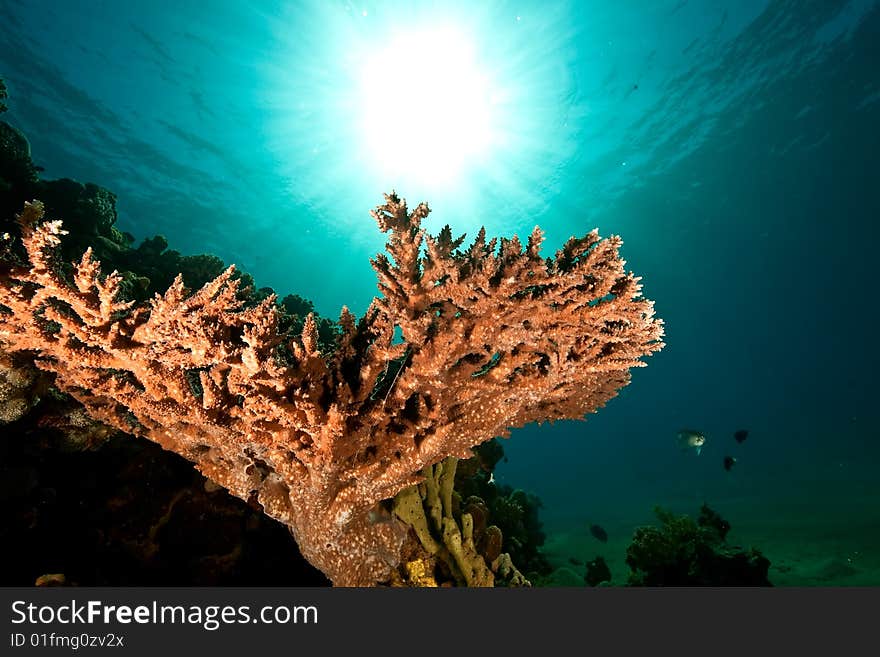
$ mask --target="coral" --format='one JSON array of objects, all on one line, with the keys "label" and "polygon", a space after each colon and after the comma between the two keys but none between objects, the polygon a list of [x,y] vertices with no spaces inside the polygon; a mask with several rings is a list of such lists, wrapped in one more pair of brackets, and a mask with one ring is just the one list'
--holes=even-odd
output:
[{"label": "coral", "polygon": [[334,350],[339,337],[338,325],[328,319],[319,317],[315,311],[312,302],[295,294],[291,294],[283,298],[280,304],[281,309],[286,315],[280,322],[280,329],[287,334],[294,335],[301,335],[306,319],[310,314],[314,317],[317,328],[319,348],[326,353]]},{"label": "coral", "polygon": [[[210,255],[182,255],[177,251],[168,249],[167,239],[160,235],[145,239],[139,247],[133,248],[134,237],[117,229],[116,195],[101,186],[91,183],[82,183],[66,178],[42,181],[37,173],[43,169],[32,162],[29,141],[19,130],[0,120],[0,233],[4,232],[26,200],[39,198],[49,214],[63,216],[70,235],[60,246],[64,261],[78,260],[86,248],[91,247],[93,254],[106,268],[118,270],[124,279],[119,291],[122,298],[143,301],[158,292],[164,292],[173,282],[176,275],[181,274],[186,285],[191,288],[198,288],[222,273],[226,267],[218,257]],[[253,282],[247,274],[236,272],[242,278],[241,295],[248,300],[258,296],[247,291]],[[8,252],[8,245],[4,244],[0,248]],[[3,253],[7,261],[11,254]],[[65,270],[71,267],[65,262]]]},{"label": "coral", "polygon": [[0,580],[4,585],[31,586],[38,577],[47,573],[65,573],[67,585],[167,585],[171,586],[258,585],[327,586],[327,579],[303,559],[286,528],[199,475],[185,460],[151,442],[116,433],[99,444],[74,443],[65,428],[34,426],[32,413],[13,427],[4,427],[0,450],[0,502],[5,513],[0,532],[5,558],[0,563]]},{"label": "coral", "polygon": [[725,544],[725,537],[730,527],[717,513],[704,505],[698,522],[685,515],[679,516],[659,507],[655,508],[655,513],[660,521],[661,527],[642,527],[637,529],[627,551],[626,562],[631,570],[629,582],[632,586],[771,586],[767,576],[770,563],[757,549],[744,550]]},{"label": "coral", "polygon": [[62,450],[71,451],[77,451],[97,448],[119,432],[89,416],[81,405],[54,390],[49,390],[48,403],[42,405],[41,411],[36,419],[36,426],[43,430],[53,430],[63,437],[63,441],[59,446]]},{"label": "coral", "polygon": [[40,200],[49,208],[64,207],[66,211],[64,217],[65,226],[75,238],[69,241],[89,245],[96,235],[111,236],[110,231],[117,219],[116,204],[116,196],[108,190],[93,183],[83,184],[67,178],[63,178],[47,183]]},{"label": "coral", "polygon": [[412,561],[406,562],[405,567],[407,584],[419,587],[424,587],[433,588],[438,586],[436,579],[433,573],[434,569],[434,562],[430,559],[421,558]]},{"label": "coral", "polygon": [[553,569],[540,550],[546,538],[538,513],[542,504],[538,496],[507,486],[500,486],[497,495],[489,500],[491,518],[500,528],[504,536],[504,549],[509,552],[515,563],[526,572],[530,578],[547,574]]},{"label": "coral", "polygon": [[[478,542],[479,549],[489,562],[494,561],[496,550],[509,552],[514,563],[526,573],[530,580],[538,580],[552,571],[552,566],[541,551],[545,536],[539,514],[542,503],[536,495],[496,483],[492,474],[497,463],[506,460],[501,442],[497,438],[474,447],[474,457],[459,461],[454,489],[464,500],[465,510],[475,515],[475,529],[482,523],[492,523]],[[503,545],[495,544],[503,538]]]},{"label": "coral", "polygon": [[[433,466],[426,466],[423,471],[424,483],[404,489],[394,497],[392,508],[395,516],[413,529],[419,542],[426,552],[444,565],[457,583],[469,586],[494,586],[494,575],[490,566],[478,550],[475,538],[474,516],[466,511],[457,514],[457,502],[453,488],[458,460],[452,456]],[[478,534],[485,531],[485,522]],[[472,505],[471,510],[476,510],[476,506]]]},{"label": "coral", "polygon": [[17,182],[21,181],[26,185],[34,183],[38,177],[37,169],[32,163],[30,153],[30,144],[24,135],[17,129],[4,121],[0,121],[0,191],[9,192]]},{"label": "coral", "polygon": [[52,573],[39,576],[34,582],[34,586],[38,587],[67,586],[67,577],[62,573]]},{"label": "coral", "polygon": [[584,582],[589,586],[594,587],[603,582],[610,582],[612,577],[610,570],[605,560],[602,556],[598,556],[586,564],[586,569],[584,577]]},{"label": "coral", "polygon": [[701,507],[697,522],[697,526],[708,528],[717,534],[721,541],[724,541],[731,527],[729,522],[723,518],[715,511],[705,504]]},{"label": "coral", "polygon": [[532,586],[531,582],[515,567],[509,554],[503,552],[498,559],[496,582],[511,588],[528,587]]},{"label": "coral", "polygon": [[501,556],[503,548],[503,533],[499,527],[495,525],[489,525],[478,539],[477,548],[480,553],[488,563],[492,564]]},{"label": "coral", "polygon": [[22,418],[38,401],[47,388],[46,376],[35,367],[29,360],[18,355],[10,355],[0,352],[0,426],[14,422]]},{"label": "coral", "polygon": [[[466,250],[447,227],[433,238],[420,227],[429,210],[423,203],[410,213],[399,198],[392,195],[372,214],[388,237],[387,253],[372,260],[382,294],[359,321],[344,307],[337,349],[321,353],[314,316],[306,317],[300,338],[288,341],[279,331],[279,315],[273,296],[249,308],[238,298],[239,284],[231,267],[191,294],[180,277],[147,305],[119,300],[120,274],[104,275],[89,250],[66,276],[56,256],[63,232],[60,221],[44,221],[40,202],[28,203],[19,218],[28,265],[7,267],[0,276],[0,341],[7,352],[34,351],[38,367],[54,374],[56,385],[82,403],[92,417],[118,429],[150,439],[192,461],[200,471],[242,499],[251,500],[290,528],[305,557],[340,585],[367,585],[392,579],[410,527],[396,520],[372,523],[369,514],[376,504],[423,480],[422,470],[450,456],[469,457],[471,447],[530,422],[583,417],[601,407],[629,382],[631,368],[662,347],[662,323],[654,317],[653,303],[641,297],[639,278],[625,272],[617,237],[601,240],[595,231],[566,245],[546,262],[540,255],[541,232],[535,229],[524,249],[517,238],[487,241],[483,230]],[[462,525],[462,553],[467,557],[468,528]]]}]

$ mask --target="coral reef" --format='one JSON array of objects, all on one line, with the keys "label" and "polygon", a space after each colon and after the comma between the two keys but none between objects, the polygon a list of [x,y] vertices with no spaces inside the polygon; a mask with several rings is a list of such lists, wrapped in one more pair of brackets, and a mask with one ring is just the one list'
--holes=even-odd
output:
[{"label": "coral reef", "polygon": [[606,561],[602,556],[598,556],[586,564],[586,569],[584,577],[584,582],[589,586],[594,587],[604,582],[610,583],[612,576]]},{"label": "coral reef", "polygon": [[[516,538],[510,541],[498,524],[492,508],[477,492],[492,500],[502,499],[495,484],[482,476],[504,455],[500,444],[493,440],[474,448],[474,456],[461,460],[451,457],[434,466],[423,469],[424,483],[402,490],[393,500],[390,508],[397,518],[411,527],[411,533],[428,557],[419,554],[416,558],[421,573],[427,571],[435,585],[504,586],[531,586],[531,582],[521,573],[507,548],[519,544]],[[384,505],[372,511],[376,520]],[[533,542],[534,537],[520,536],[526,542]],[[538,540],[543,541],[543,533]]]},{"label": "coral reef", "polygon": [[[29,142],[20,131],[5,121],[0,121],[0,230],[14,232],[14,215],[31,199],[40,199],[49,214],[63,217],[70,236],[60,244],[61,266],[69,274],[72,270],[70,261],[78,260],[86,248],[91,248],[94,256],[109,270],[117,270],[122,276],[120,298],[143,301],[168,288],[179,273],[189,288],[197,288],[221,274],[226,267],[220,259],[211,255],[184,255],[168,248],[167,240],[161,235],[146,239],[137,247],[133,247],[134,237],[117,229],[116,195],[94,183],[80,183],[71,179],[43,180],[39,178],[40,168],[32,162]],[[5,260],[15,257],[22,260],[27,257],[17,244],[5,243],[2,248],[13,249],[13,253],[4,253]],[[253,287],[253,281],[247,273],[236,272],[242,279],[242,292]],[[259,295],[249,294],[257,300]],[[242,299],[251,300],[243,294]]]},{"label": "coral reef", "polygon": [[[460,527],[465,523],[472,525],[471,533],[475,549],[492,571],[496,585],[513,586],[531,586],[531,579],[550,572],[551,566],[539,549],[545,538],[538,515],[540,499],[507,486],[499,486],[494,480],[493,473],[496,463],[505,458],[499,439],[494,439],[473,448],[473,457],[461,460],[447,458],[441,464],[447,474],[455,461],[454,480],[450,496],[451,517]],[[442,558],[437,574],[437,581],[461,583],[463,578],[456,576],[455,566],[443,568]],[[435,538],[442,536],[442,523],[428,523]],[[425,500],[425,486],[419,485],[420,496]],[[436,506],[425,503],[426,514],[432,505],[436,516]],[[426,481],[435,470],[425,470]],[[407,493],[408,489],[404,489],[395,500]],[[463,515],[469,515],[471,520],[463,519]]]},{"label": "coral reef", "polygon": [[272,585],[327,586],[328,580],[302,558],[288,530],[242,500],[231,496],[195,471],[188,462],[150,442],[115,432],[106,436],[107,427],[85,417],[81,406],[59,396],[49,395],[40,401],[41,410],[3,428],[3,439],[0,443],[0,499],[5,513],[0,528],[0,541],[4,546],[4,558],[0,563],[0,582],[7,586],[52,585],[116,586],[123,585],[211,586],[216,585]]},{"label": "coral reef", "polygon": [[[6,422],[17,422],[41,398],[40,428],[66,432],[74,449],[88,449],[109,439],[115,431],[143,436],[192,461],[203,474],[290,528],[305,556],[339,585],[392,582],[429,553],[412,554],[411,526],[394,517],[375,523],[370,518],[382,501],[427,481],[425,473],[449,457],[469,457],[470,448],[532,421],[579,418],[598,409],[629,381],[629,370],[662,346],[662,325],[619,256],[619,237],[600,240],[596,232],[571,240],[552,259],[540,257],[541,232],[535,229],[524,248],[517,239],[488,241],[483,231],[466,250],[448,227],[432,238],[420,227],[429,210],[423,203],[412,212],[393,194],[372,214],[388,237],[387,253],[373,259],[381,293],[359,322],[344,308],[338,324],[318,319],[304,301],[289,297],[280,306],[268,289],[253,291],[250,279],[210,256],[180,257],[160,235],[132,248],[133,237],[116,230],[115,196],[101,187],[67,180],[41,181],[24,135],[0,121],[0,185],[3,222],[17,211],[21,241],[5,233],[0,241],[0,342]],[[485,501],[465,498],[466,511],[453,510],[448,535],[440,533],[464,581],[488,581],[473,554],[489,559],[510,581],[522,579],[501,547],[503,532],[485,523]],[[45,211],[65,218],[70,237],[58,221],[43,221]]]},{"label": "coral reef", "polygon": [[636,530],[631,544],[627,550],[626,563],[631,569],[629,584],[637,586],[770,586],[768,575],[770,561],[754,548],[747,550],[726,544],[725,539],[731,525],[704,504],[697,522],[687,515],[678,516],[660,507],[654,508],[661,527],[642,527]]},{"label": "coral reef", "polygon": [[19,354],[10,355],[0,352],[0,426],[14,422],[25,416],[38,402],[41,395],[48,390],[48,377],[36,367],[30,359]]},{"label": "coral reef", "polygon": [[539,581],[553,570],[541,549],[546,537],[538,513],[543,504],[537,496],[505,484],[501,485],[495,482],[493,474],[496,464],[505,458],[501,443],[497,438],[474,447],[474,458],[460,461],[456,473],[455,491],[465,500],[478,502],[488,520],[498,529],[498,533],[502,538],[502,550],[510,555],[512,560],[525,574],[530,581]]},{"label": "coral reef", "polygon": [[[289,525],[304,555],[339,585],[362,585],[388,581],[399,564],[406,528],[402,523],[371,524],[367,515],[374,505],[421,481],[421,470],[449,456],[469,457],[471,447],[531,421],[581,417],[598,409],[629,381],[629,369],[644,365],[640,358],[661,349],[662,323],[654,317],[652,303],[641,298],[638,278],[624,271],[617,238],[600,240],[596,232],[571,240],[551,260],[540,257],[541,234],[536,228],[524,250],[517,239],[487,242],[483,231],[467,250],[447,227],[433,238],[420,227],[429,210],[424,203],[411,212],[393,193],[373,214],[383,232],[390,233],[386,254],[373,259],[382,293],[359,322],[343,308],[338,348],[331,354],[321,354],[314,316],[307,317],[300,339],[284,344],[273,296],[253,307],[243,307],[232,267],[191,295],[179,276],[165,294],[142,306],[119,298],[121,275],[104,275],[89,249],[67,277],[56,256],[63,232],[60,221],[44,221],[40,202],[27,203],[19,218],[28,264],[7,266],[0,277],[0,339],[7,352],[35,351],[38,367],[56,375],[56,385],[82,403],[92,417],[121,430],[147,437],[191,460],[205,474],[241,498],[258,501],[267,514]],[[395,326],[402,331],[403,343],[394,340]]]},{"label": "coral reef", "polygon": [[546,538],[538,513],[542,503],[538,497],[530,493],[505,485],[498,488],[498,494],[490,499],[490,512],[494,522],[501,528],[505,538],[504,549],[510,553],[512,560],[531,578],[549,573],[551,567],[540,550]]},{"label": "coral reef", "polygon": [[[451,457],[433,466],[426,466],[423,471],[424,481],[420,485],[407,488],[396,495],[393,501],[393,512],[396,517],[413,529],[422,548],[451,574],[457,584],[482,587],[495,585],[491,559],[476,549],[486,531],[485,516],[476,515],[476,506],[462,512],[454,502],[453,487],[458,459]],[[479,519],[475,530],[475,517]]]}]

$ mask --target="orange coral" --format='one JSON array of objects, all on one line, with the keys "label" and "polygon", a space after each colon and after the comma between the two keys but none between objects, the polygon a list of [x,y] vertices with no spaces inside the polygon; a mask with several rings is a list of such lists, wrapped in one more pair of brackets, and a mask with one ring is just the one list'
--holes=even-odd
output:
[{"label": "orange coral", "polygon": [[[641,358],[662,348],[662,322],[654,317],[652,302],[641,298],[639,279],[624,270],[617,237],[601,240],[595,231],[570,241],[552,259],[539,256],[542,234],[536,227],[524,249],[517,238],[487,241],[483,230],[466,250],[447,227],[431,237],[420,226],[430,210],[422,203],[411,213],[394,193],[372,213],[382,231],[390,234],[385,254],[373,259],[381,293],[359,321],[344,307],[339,321],[343,332],[334,353],[320,354],[314,317],[308,317],[301,338],[283,344],[274,297],[253,308],[242,308],[232,267],[191,295],[178,278],[165,294],[140,307],[117,300],[120,276],[103,274],[87,250],[69,282],[56,271],[55,251],[63,232],[59,221],[44,222],[41,203],[28,203],[18,219],[31,266],[13,268],[0,275],[0,342],[6,352],[33,351],[39,367],[56,375],[56,385],[80,401],[93,417],[124,431],[148,438],[194,462],[199,470],[243,499],[258,499],[267,514],[289,525],[304,555],[338,585],[365,585],[388,580],[398,564],[407,528],[397,520],[369,521],[370,508],[420,480],[420,470],[449,456],[470,457],[470,447],[533,421],[579,418],[598,409],[629,381],[629,368],[643,365]],[[395,326],[404,340],[395,340]]]}]

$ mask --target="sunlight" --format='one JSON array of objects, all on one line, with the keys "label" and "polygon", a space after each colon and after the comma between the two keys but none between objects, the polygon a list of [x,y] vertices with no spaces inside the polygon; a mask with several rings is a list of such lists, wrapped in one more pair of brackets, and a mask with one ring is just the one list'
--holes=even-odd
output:
[{"label": "sunlight", "polygon": [[[381,200],[381,192],[395,190],[412,204],[427,200],[434,209],[457,207],[456,226],[473,237],[482,225],[494,234],[528,234],[561,189],[560,177],[567,163],[601,147],[601,138],[587,144],[574,133],[583,129],[588,110],[579,90],[590,78],[576,76],[566,64],[575,52],[568,4],[556,2],[530,13],[512,10],[504,3],[443,2],[406,2],[390,0],[369,9],[353,4],[317,3],[309,11],[292,6],[275,24],[275,37],[259,74],[263,95],[254,101],[265,119],[265,141],[292,199],[310,211],[310,222],[294,231],[297,238],[332,234],[357,242],[380,246],[373,220],[363,211]],[[435,231],[447,220],[434,213],[425,225]]]},{"label": "sunlight", "polygon": [[411,178],[421,182],[446,183],[461,175],[468,164],[487,154],[492,141],[492,107],[489,83],[474,55],[474,48],[464,34],[453,29],[433,29],[399,36],[365,61],[361,81],[362,135],[370,157],[383,175],[389,178]]}]

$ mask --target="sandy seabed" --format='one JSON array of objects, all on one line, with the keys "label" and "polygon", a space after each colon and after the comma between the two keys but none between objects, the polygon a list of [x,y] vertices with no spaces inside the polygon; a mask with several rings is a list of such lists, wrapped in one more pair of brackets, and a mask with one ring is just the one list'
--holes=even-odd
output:
[{"label": "sandy seabed", "polygon": [[[837,495],[831,498],[786,500],[739,499],[726,501],[713,506],[733,525],[726,542],[731,545],[758,548],[771,562],[768,579],[776,586],[880,586],[880,494],[860,491],[858,495]],[[612,584],[625,584],[630,570],[625,562],[626,551],[636,527],[657,522],[650,512],[644,513],[622,508],[618,514],[608,514],[612,521],[602,524],[609,536],[607,544],[597,541],[589,532],[589,522],[573,516],[555,518],[547,522],[544,552],[558,570],[553,580],[560,585],[583,585],[584,563],[600,555],[604,557],[612,573]],[[677,513],[694,513],[693,504],[663,504]]]}]

